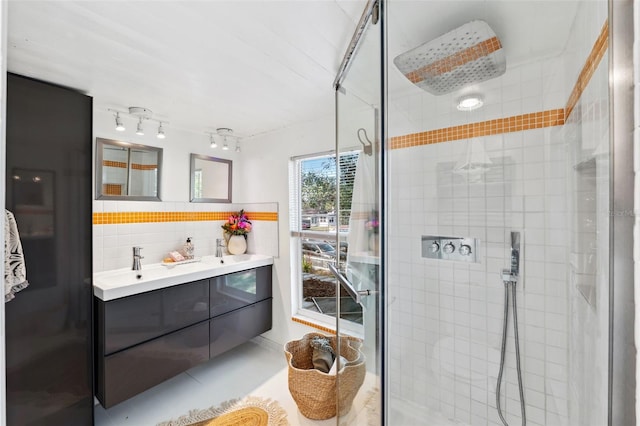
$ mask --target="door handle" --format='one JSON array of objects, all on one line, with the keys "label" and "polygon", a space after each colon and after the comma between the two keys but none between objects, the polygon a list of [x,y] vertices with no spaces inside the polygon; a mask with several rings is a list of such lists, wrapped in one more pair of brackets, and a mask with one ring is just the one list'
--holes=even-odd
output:
[{"label": "door handle", "polygon": [[360,304],[362,300],[362,296],[368,296],[374,293],[370,290],[356,290],[352,283],[345,277],[336,268],[333,264],[329,264],[329,269],[338,280],[342,286],[346,290],[349,295],[356,303]]}]

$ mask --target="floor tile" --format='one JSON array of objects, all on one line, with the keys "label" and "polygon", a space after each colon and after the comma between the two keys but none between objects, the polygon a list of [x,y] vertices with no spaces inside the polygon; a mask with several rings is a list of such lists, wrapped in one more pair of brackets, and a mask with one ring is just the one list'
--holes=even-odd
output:
[{"label": "floor tile", "polygon": [[[160,422],[178,418],[194,409],[206,409],[232,399],[241,399],[249,395],[276,400],[287,411],[288,419],[292,426],[321,426],[336,425],[336,418],[318,421],[305,418],[300,412],[289,392],[287,363],[282,351],[266,347],[253,342],[248,342],[240,346],[165,382],[107,410],[96,405],[96,426],[154,426]],[[378,425],[374,422],[370,423],[370,416],[363,408],[371,394],[366,390],[375,386],[376,378],[368,374],[364,385],[356,397],[352,409],[341,424],[348,425]]]}]

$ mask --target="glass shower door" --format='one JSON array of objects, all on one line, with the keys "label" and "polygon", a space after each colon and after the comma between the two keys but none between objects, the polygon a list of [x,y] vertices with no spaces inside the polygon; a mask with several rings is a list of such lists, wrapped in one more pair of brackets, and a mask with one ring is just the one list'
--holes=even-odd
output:
[{"label": "glass shower door", "polygon": [[340,80],[336,92],[336,150],[338,197],[336,216],[337,224],[337,266],[334,270],[340,290],[337,294],[337,330],[342,358],[337,381],[337,422],[342,425],[381,424],[381,326],[383,317],[381,308],[380,193],[379,165],[380,155],[380,25],[373,25],[370,16],[360,39],[356,53],[351,58],[348,75]]}]

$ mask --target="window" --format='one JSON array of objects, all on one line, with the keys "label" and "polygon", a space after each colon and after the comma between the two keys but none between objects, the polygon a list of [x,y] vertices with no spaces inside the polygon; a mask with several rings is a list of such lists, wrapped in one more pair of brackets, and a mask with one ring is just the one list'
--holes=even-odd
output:
[{"label": "window", "polygon": [[[342,208],[337,212],[336,205],[336,183],[337,171],[335,154],[329,153],[293,158],[290,164],[290,227],[292,239],[292,281],[296,287],[294,294],[298,294],[298,313],[325,321],[334,319],[336,312],[335,292],[336,282],[328,267],[329,264],[335,264],[337,257],[339,268],[344,268],[348,252],[348,244],[346,240],[349,230],[349,222],[351,210],[351,202],[358,152],[349,152],[340,154],[340,200]],[[342,318],[362,325],[362,309],[346,293],[341,296],[341,314]],[[336,237],[338,230],[340,235],[340,243]]]},{"label": "window", "polygon": [[191,196],[194,198],[203,198],[202,191],[203,186],[202,183],[202,171],[203,170],[199,169],[194,171],[194,188],[193,186],[194,194]]}]

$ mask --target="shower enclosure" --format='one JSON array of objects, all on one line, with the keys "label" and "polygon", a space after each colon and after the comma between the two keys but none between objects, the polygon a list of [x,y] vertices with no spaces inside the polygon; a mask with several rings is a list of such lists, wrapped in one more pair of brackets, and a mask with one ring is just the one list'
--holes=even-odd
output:
[{"label": "shower enclosure", "polygon": [[[631,1],[389,1],[369,2],[336,83],[337,150],[358,145],[357,128],[366,128],[374,143],[374,211],[381,222],[375,272],[355,290],[372,290],[360,300],[364,307],[365,343],[376,356],[373,372],[381,377],[381,419],[388,425],[581,425],[634,424],[635,353],[632,342],[633,307],[630,235],[633,221],[619,212],[630,199],[632,168],[629,158],[629,112],[617,113],[629,108],[628,87],[619,89],[628,70],[630,49],[628,19],[631,14]],[[489,53],[479,51],[482,41],[464,40],[465,47],[452,54],[451,45],[462,41],[438,39],[452,30],[479,19],[493,28],[498,43],[490,51],[501,50],[506,60],[505,73],[475,83],[463,69],[479,67]],[[436,95],[423,89],[414,75],[397,67],[393,60],[437,38],[443,53],[419,71],[446,76]],[[516,349],[513,319],[507,325],[503,369],[501,363],[506,278],[502,272],[512,267],[512,233],[519,233],[519,271],[515,285],[519,343]],[[469,94],[479,98],[482,108],[472,109],[457,104]],[[496,386],[501,369],[501,394],[496,401]]]}]

